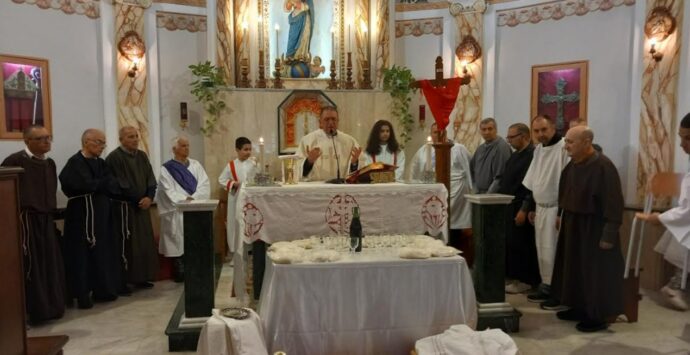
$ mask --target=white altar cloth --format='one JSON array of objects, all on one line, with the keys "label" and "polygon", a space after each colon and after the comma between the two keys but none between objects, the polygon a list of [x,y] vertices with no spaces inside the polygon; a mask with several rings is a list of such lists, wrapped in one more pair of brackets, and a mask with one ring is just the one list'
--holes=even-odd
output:
[{"label": "white altar cloth", "polygon": [[347,255],[340,261],[332,263],[275,264],[268,259],[262,290],[259,312],[263,323],[267,347],[270,353],[281,350],[291,354],[409,354],[416,340],[442,332],[455,324],[467,324],[474,329],[477,319],[476,299],[470,274],[464,258],[458,256],[420,260],[399,259],[395,252],[385,253],[364,252],[353,256]]},{"label": "white altar cloth", "polygon": [[203,327],[200,334],[197,346],[197,355],[268,355],[265,345],[264,336],[261,322],[257,314],[248,308],[250,314],[249,318],[242,320],[238,320],[222,316],[219,309],[213,309],[212,314]]},{"label": "white altar cloth", "polygon": [[447,229],[447,192],[443,184],[406,184],[400,183],[378,184],[347,184],[339,185],[314,182],[274,187],[243,187],[238,193],[236,218],[245,242],[249,243],[259,240],[269,243],[299,239],[311,235],[348,234],[352,207],[359,206],[364,233],[369,235],[386,234],[423,234],[427,232],[432,235],[443,234],[444,241],[448,242]]}]

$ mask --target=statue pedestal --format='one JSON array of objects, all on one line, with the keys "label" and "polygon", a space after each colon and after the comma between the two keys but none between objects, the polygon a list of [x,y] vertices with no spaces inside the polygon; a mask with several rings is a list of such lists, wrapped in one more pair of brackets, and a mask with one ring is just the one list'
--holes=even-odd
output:
[{"label": "statue pedestal", "polygon": [[219,200],[196,200],[177,204],[178,211],[183,212],[184,234],[184,258],[185,272],[184,293],[166,329],[166,334],[169,339],[169,351],[195,350],[201,328],[212,314],[214,306],[215,292],[214,249],[213,238],[213,214],[217,207]]},{"label": "statue pedestal", "polygon": [[472,221],[475,252],[472,274],[478,306],[478,319],[477,330],[483,330],[487,328],[499,328],[508,333],[519,331],[519,319],[522,314],[505,301],[505,245],[506,223],[509,211],[508,207],[514,197],[509,195],[493,194],[469,194],[464,196],[472,203]]}]

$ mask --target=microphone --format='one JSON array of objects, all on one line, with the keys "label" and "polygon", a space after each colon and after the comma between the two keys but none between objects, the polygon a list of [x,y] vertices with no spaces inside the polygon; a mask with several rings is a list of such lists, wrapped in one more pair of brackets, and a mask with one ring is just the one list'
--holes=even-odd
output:
[{"label": "microphone", "polygon": [[340,172],[340,168],[339,157],[335,143],[335,138],[337,135],[337,129],[331,129],[329,132],[332,142],[334,152],[337,166],[337,177],[334,179],[328,180],[327,183],[338,184],[342,184],[345,182],[344,181],[341,177]]}]

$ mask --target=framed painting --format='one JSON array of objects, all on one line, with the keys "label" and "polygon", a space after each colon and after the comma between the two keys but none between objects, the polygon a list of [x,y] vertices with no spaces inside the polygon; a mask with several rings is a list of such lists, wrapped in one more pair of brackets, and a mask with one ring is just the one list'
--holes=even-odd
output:
[{"label": "framed painting", "polygon": [[317,90],[295,90],[290,93],[281,103],[278,108],[278,122],[279,154],[296,154],[300,140],[305,135],[320,128],[319,125],[319,117],[322,106],[331,106],[336,107],[336,105],[324,92]]},{"label": "framed painting", "polygon": [[546,114],[556,121],[556,129],[559,134],[564,135],[569,128],[570,122],[578,119],[587,120],[588,66],[588,61],[578,61],[563,63],[532,66],[531,99],[531,117],[541,114]]},{"label": "framed painting", "polygon": [[2,80],[0,87],[0,139],[22,140],[22,130],[32,125],[44,125],[52,135],[51,122],[51,111],[49,65],[46,59],[33,58],[0,54],[0,76]]}]

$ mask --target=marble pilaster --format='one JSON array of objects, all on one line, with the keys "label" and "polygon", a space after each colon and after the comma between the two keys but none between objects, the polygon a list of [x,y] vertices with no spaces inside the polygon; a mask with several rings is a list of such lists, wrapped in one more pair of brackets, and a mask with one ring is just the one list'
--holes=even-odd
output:
[{"label": "marble pilaster", "polygon": [[[353,29],[355,37],[354,40],[355,49],[353,55],[354,74],[356,75],[356,81],[359,85],[363,78],[363,66],[365,59],[370,66],[369,56],[370,48],[369,44],[370,20],[370,0],[356,0],[355,16],[355,20],[353,24]],[[362,25],[366,26],[367,32],[362,26]]]},{"label": "marble pilaster", "polygon": [[388,0],[376,0],[377,15],[376,30],[377,38],[376,38],[374,66],[375,70],[375,74],[374,87],[381,87],[383,78],[383,71],[390,66],[390,31],[389,27],[390,23],[390,9]]},{"label": "marble pilaster", "polygon": [[221,68],[226,84],[234,83],[234,68],[233,66],[235,62],[232,55],[233,51],[232,22],[232,4],[231,0],[216,0],[216,24],[215,28],[216,32],[216,65]]}]

